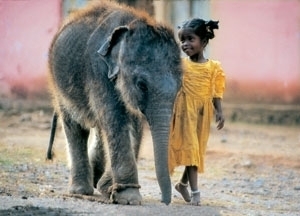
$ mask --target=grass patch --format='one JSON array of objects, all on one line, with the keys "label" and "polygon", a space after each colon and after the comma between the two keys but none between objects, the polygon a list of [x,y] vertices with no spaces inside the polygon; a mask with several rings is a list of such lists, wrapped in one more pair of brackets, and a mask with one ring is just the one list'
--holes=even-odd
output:
[{"label": "grass patch", "polygon": [[14,160],[12,156],[9,151],[1,149],[0,152],[0,164],[1,168],[3,166],[10,166],[14,164]]},{"label": "grass patch", "polygon": [[12,148],[8,148],[2,149],[0,147],[0,166],[13,166],[11,165],[27,162],[33,162],[41,161],[40,154],[39,156],[37,152],[35,149],[31,149],[28,147],[23,148],[17,147],[19,148],[13,147]]},{"label": "grass patch", "polygon": [[1,153],[0,156],[0,166],[9,166],[13,165],[13,161],[10,159],[6,157],[4,157]]}]

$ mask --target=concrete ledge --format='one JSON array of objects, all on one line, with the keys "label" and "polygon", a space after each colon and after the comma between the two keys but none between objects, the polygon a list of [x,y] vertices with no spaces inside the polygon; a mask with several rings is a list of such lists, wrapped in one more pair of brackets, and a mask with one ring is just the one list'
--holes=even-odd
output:
[{"label": "concrete ledge", "polygon": [[231,104],[224,103],[223,108],[226,119],[233,122],[243,122],[261,124],[287,125],[300,125],[300,105],[285,105],[263,104],[239,104],[229,103]]}]

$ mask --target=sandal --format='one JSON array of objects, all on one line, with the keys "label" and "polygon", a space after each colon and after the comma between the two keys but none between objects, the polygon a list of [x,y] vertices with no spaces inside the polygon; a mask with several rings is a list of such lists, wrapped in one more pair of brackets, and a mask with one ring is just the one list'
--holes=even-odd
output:
[{"label": "sandal", "polygon": [[198,190],[196,191],[192,191],[191,194],[191,199],[192,197],[190,204],[196,206],[200,206],[200,191]]},{"label": "sandal", "polygon": [[190,202],[191,200],[191,198],[187,189],[188,185],[189,184],[185,184],[181,182],[179,182],[175,185],[175,189],[181,194],[183,198],[186,202]]}]

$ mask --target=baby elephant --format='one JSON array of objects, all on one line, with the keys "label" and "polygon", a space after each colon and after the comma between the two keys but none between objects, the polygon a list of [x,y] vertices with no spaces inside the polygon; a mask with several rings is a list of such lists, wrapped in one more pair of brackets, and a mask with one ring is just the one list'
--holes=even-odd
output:
[{"label": "baby elephant", "polygon": [[[153,139],[156,174],[162,194],[162,202],[168,205],[171,201],[171,184],[168,169],[168,139],[170,119],[175,98],[181,83],[182,72],[179,47],[176,42],[173,31],[168,27],[157,23],[145,13],[138,12],[131,8],[107,1],[97,1],[80,10],[76,11],[69,17],[55,36],[52,43],[49,54],[49,82],[55,111],[54,120],[59,116],[67,139],[71,168],[69,193],[75,194],[92,195],[95,187],[107,198],[114,203],[127,204],[140,204],[142,200],[139,189],[137,166],[137,159],[142,138],[143,120],[148,121]],[[91,129],[95,130],[93,142],[89,149],[87,144]]]}]

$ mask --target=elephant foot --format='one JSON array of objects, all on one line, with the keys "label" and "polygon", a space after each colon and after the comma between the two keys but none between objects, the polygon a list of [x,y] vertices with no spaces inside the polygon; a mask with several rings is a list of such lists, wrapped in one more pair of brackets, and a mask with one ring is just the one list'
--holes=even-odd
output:
[{"label": "elephant foot", "polygon": [[140,185],[136,184],[114,184],[109,188],[109,192],[111,192],[110,198],[111,200],[114,204],[131,205],[141,205],[142,200],[142,196],[141,196],[139,191]]},{"label": "elephant foot", "polygon": [[110,199],[111,192],[109,190],[110,186],[111,188],[112,183],[112,179],[110,173],[111,172],[108,172],[104,174],[98,182],[96,187],[99,192],[100,192],[102,196],[108,199]]},{"label": "elephant foot", "polygon": [[91,185],[84,183],[86,184],[78,184],[72,183],[69,189],[69,193],[72,194],[90,195],[93,195],[94,191],[94,189]]}]

